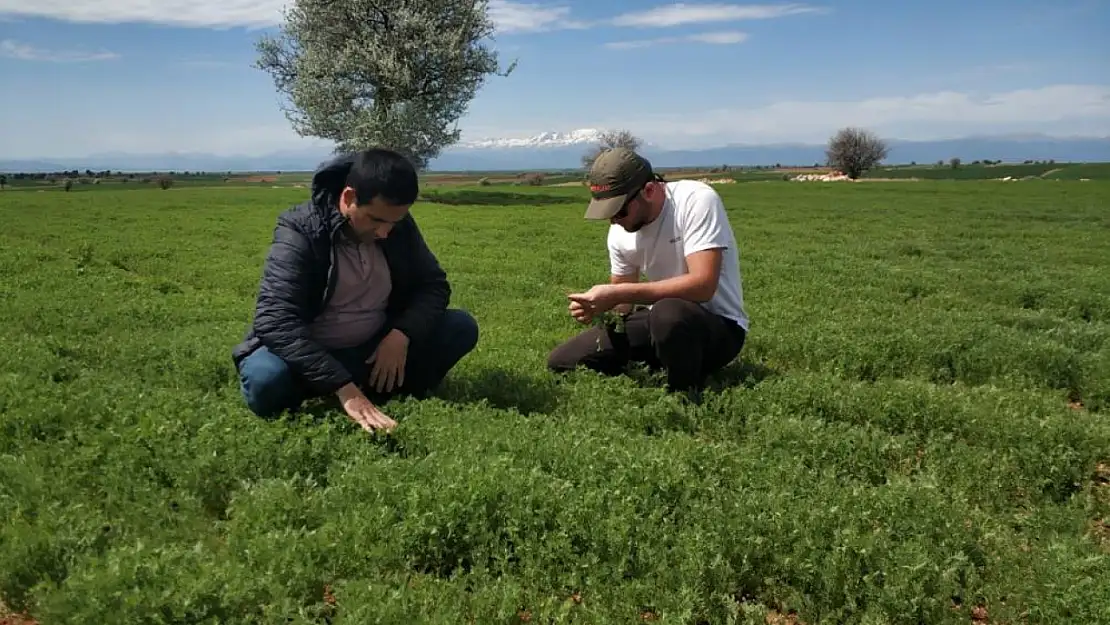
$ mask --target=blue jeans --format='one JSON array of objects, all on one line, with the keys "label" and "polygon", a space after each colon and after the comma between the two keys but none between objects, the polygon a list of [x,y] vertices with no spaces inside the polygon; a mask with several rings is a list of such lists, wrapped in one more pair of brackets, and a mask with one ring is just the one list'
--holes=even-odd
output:
[{"label": "blue jeans", "polygon": [[[365,362],[373,353],[383,336],[379,334],[362,345],[330,352],[351,374],[355,382],[372,401],[382,404],[394,395],[424,396],[437,386],[458,361],[475,348],[479,333],[477,322],[469,313],[456,309],[448,309],[425,340],[409,344],[403,386],[388,393],[378,393],[369,386],[370,365]],[[243,396],[249,408],[258,416],[271,417],[286,411],[295,411],[307,399],[314,397],[292,369],[280,358],[264,346],[243,359],[239,366],[240,384]]]}]

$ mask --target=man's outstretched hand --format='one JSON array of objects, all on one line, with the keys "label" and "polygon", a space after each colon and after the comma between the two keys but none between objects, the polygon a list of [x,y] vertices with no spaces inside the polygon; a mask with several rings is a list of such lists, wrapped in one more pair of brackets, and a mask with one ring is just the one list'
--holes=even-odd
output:
[{"label": "man's outstretched hand", "polygon": [[571,300],[568,306],[569,313],[576,321],[582,324],[590,324],[593,318],[593,312],[585,305],[577,301]]},{"label": "man's outstretched hand", "polygon": [[347,415],[366,430],[372,432],[377,429],[389,431],[396,427],[396,422],[391,419],[383,413],[353,384],[349,383],[339,390],[337,394]]},{"label": "man's outstretched hand", "polygon": [[619,294],[614,285],[606,284],[599,284],[582,293],[575,293],[567,295],[570,302],[569,309],[572,316],[581,323],[588,323],[594,317],[602,314],[620,304]]}]

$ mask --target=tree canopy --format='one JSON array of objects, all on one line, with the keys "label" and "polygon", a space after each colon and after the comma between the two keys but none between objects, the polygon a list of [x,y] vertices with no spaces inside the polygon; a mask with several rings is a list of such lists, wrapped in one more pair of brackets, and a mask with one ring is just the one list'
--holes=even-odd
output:
[{"label": "tree canopy", "polygon": [[872,132],[858,128],[850,127],[841,129],[830,139],[826,152],[828,165],[835,168],[854,180],[864,173],[879,164],[888,155],[888,148],[884,141]]},{"label": "tree canopy", "polygon": [[642,140],[634,135],[629,130],[611,130],[602,132],[599,137],[598,144],[593,147],[582,156],[582,164],[585,169],[589,170],[596,158],[603,152],[614,148],[621,147],[636,151],[641,146]]},{"label": "tree canopy", "polygon": [[277,35],[262,37],[257,44],[259,56],[255,66],[270,74],[278,91],[288,99],[282,107],[297,134],[332,140],[340,151],[365,149],[374,146],[394,149],[410,158],[416,167],[423,168],[445,148],[459,140],[458,121],[489,74],[509,75],[516,63],[500,73],[497,54],[484,40],[493,36],[494,26],[488,15],[488,0],[294,0]]}]

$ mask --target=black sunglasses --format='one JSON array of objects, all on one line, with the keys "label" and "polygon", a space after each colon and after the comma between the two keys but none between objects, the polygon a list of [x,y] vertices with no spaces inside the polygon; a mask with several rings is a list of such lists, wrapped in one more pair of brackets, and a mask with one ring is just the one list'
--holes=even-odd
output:
[{"label": "black sunglasses", "polygon": [[[633,193],[627,197],[621,207],[610,219],[623,219],[628,213],[629,204],[641,193],[648,183],[645,183]],[[659,173],[653,173],[651,182],[655,182],[666,183],[666,180]]]},{"label": "black sunglasses", "polygon": [[630,203],[639,195],[643,188],[642,187],[627,197],[621,207],[612,217],[612,219],[622,219],[628,215]]}]

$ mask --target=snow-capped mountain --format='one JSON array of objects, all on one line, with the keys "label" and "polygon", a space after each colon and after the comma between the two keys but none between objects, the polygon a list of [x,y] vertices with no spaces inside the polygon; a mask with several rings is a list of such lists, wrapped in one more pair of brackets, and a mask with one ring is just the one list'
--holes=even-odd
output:
[{"label": "snow-capped mountain", "polygon": [[[0,172],[44,172],[76,170],[174,171],[310,171],[329,156],[329,150],[317,148],[264,154],[227,156],[199,153],[117,154],[95,154],[84,157],[0,160]],[[1020,137],[997,136],[925,141],[889,140],[891,151],[887,163],[926,163],[942,161],[958,155],[965,163],[980,159],[998,159],[1009,162],[1054,159],[1059,162],[1110,162],[1110,137],[1055,137],[1035,135]],[[506,171],[571,169],[580,167],[582,156],[596,143],[600,130],[582,129],[565,133],[548,132],[524,139],[490,139],[447,147],[430,165],[430,171]],[[736,166],[769,165],[809,165],[825,161],[825,145],[773,144],[741,145],[734,144],[687,150],[668,149],[646,141],[641,150],[656,167],[718,166],[724,164]]]},{"label": "snow-capped mountain", "polygon": [[457,147],[478,149],[491,148],[524,148],[561,147],[596,143],[600,138],[603,131],[599,129],[585,128],[564,132],[552,131],[544,132],[530,137],[518,138],[487,138],[465,141],[460,141]]}]

